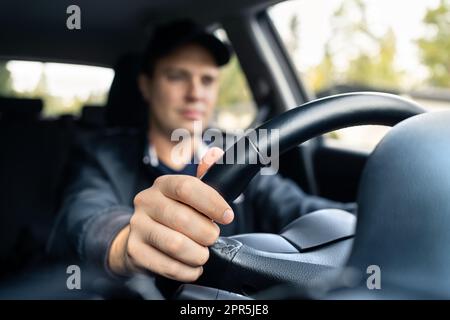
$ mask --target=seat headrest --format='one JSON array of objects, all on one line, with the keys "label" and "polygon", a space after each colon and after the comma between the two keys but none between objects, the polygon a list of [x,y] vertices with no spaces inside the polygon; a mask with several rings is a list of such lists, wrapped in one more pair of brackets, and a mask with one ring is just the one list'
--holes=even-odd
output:
[{"label": "seat headrest", "polygon": [[114,69],[115,75],[110,90],[106,107],[106,122],[108,126],[125,127],[135,127],[142,128],[147,126],[148,118],[148,108],[138,88],[137,79],[139,74],[141,61],[141,56],[137,54],[128,54],[121,57],[116,64]]},{"label": "seat headrest", "polygon": [[0,97],[0,117],[1,121],[14,122],[19,122],[37,120],[39,119],[41,112],[43,108],[43,104],[41,99],[26,99],[18,98]]},{"label": "seat headrest", "polygon": [[105,108],[103,107],[97,106],[85,105],[82,110],[81,116],[80,119],[80,123],[85,126],[92,127],[103,127],[105,124]]}]

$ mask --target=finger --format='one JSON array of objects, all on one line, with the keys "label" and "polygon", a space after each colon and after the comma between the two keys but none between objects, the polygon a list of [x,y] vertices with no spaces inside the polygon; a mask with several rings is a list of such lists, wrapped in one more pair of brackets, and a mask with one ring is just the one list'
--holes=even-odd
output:
[{"label": "finger", "polygon": [[217,147],[211,147],[213,148],[209,149],[200,162],[197,169],[197,177],[202,177],[213,164],[221,158],[224,153],[225,152],[221,149]]},{"label": "finger", "polygon": [[194,241],[203,246],[209,246],[215,243],[220,233],[220,229],[216,223],[194,209],[180,202],[169,199],[168,198],[166,202],[161,202],[148,212],[148,216],[157,222],[183,234]]},{"label": "finger", "polygon": [[[213,232],[209,231],[213,236],[208,239],[208,243],[200,244],[188,237],[184,234],[156,221],[149,215],[144,214],[134,215],[131,222],[134,238],[138,238],[142,241],[156,248],[174,258],[192,266],[199,266],[205,264],[209,257],[209,252],[206,246],[211,245],[217,240],[219,234],[219,230],[215,231],[214,225],[219,229],[214,223],[198,213],[195,214],[206,220],[212,228]],[[200,237],[199,228],[195,237]],[[194,210],[181,204],[176,203],[191,210]]]},{"label": "finger", "polygon": [[133,250],[129,250],[129,257],[138,268],[143,268],[171,279],[184,282],[191,282],[197,280],[203,272],[203,267],[193,267],[185,264],[170,257],[157,249],[142,242],[136,242],[133,247]]},{"label": "finger", "polygon": [[209,257],[209,252],[207,247],[200,245],[183,234],[173,230],[153,220],[149,217],[147,217],[149,221],[148,226],[149,226],[142,235],[143,237],[143,241],[178,261],[182,262],[193,267],[201,266],[206,263]]},{"label": "finger", "polygon": [[234,213],[228,204],[216,190],[199,180],[198,178],[185,175],[166,175],[158,178],[155,182],[158,186],[159,190],[166,196],[170,198],[184,203],[188,205],[215,221],[224,224],[230,223],[234,218]]}]

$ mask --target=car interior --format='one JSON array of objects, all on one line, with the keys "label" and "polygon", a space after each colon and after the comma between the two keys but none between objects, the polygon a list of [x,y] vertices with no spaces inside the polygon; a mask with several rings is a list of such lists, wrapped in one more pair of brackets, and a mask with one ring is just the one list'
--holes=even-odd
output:
[{"label": "car interior", "polygon": [[[0,12],[0,25],[5,32],[0,32],[0,57],[4,60],[23,60],[77,64],[113,68],[114,75],[104,108],[84,104],[80,116],[66,115],[50,118],[43,117],[43,102],[38,98],[0,97],[0,288],[0,297],[36,298],[114,298],[119,290],[122,296],[132,297],[139,290],[132,288],[126,292],[111,285],[92,295],[67,295],[55,287],[31,294],[28,288],[37,286],[53,272],[51,266],[60,263],[48,255],[46,247],[59,207],[76,136],[111,128],[142,128],[146,107],[137,87],[136,78],[139,72],[140,54],[153,27],[162,22],[188,17],[211,29],[223,28],[235,52],[250,90],[257,112],[250,127],[280,128],[285,144],[280,161],[280,174],[295,182],[307,193],[343,202],[357,202],[362,213],[357,216],[338,210],[319,211],[291,223],[279,234],[241,235],[222,239],[211,248],[211,258],[200,281],[194,284],[183,284],[157,279],[163,297],[170,299],[386,299],[450,297],[445,291],[450,275],[443,270],[450,257],[437,245],[449,237],[444,227],[447,218],[442,212],[450,208],[449,201],[444,199],[440,190],[448,188],[449,170],[442,155],[450,151],[448,138],[435,138],[448,130],[443,120],[450,120],[448,113],[439,117],[425,114],[421,106],[393,95],[369,93],[344,94],[318,100],[299,78],[267,10],[281,0],[212,1],[204,0],[166,0],[121,2],[80,0],[77,4],[82,9],[82,29],[70,31],[65,28],[69,1],[3,1]],[[324,143],[323,134],[337,129],[364,124],[393,126],[391,139],[386,139],[373,153],[335,147]],[[244,169],[214,167],[203,179],[228,195],[231,202],[255,173],[255,166]],[[366,290],[366,268],[373,264],[382,265],[385,291]],[[51,270],[38,275],[35,282],[31,270]],[[422,169],[429,173],[414,181],[415,174]],[[404,192],[396,192],[407,184],[413,186]],[[427,187],[420,191],[413,188],[419,183]],[[236,187],[236,181],[244,175],[242,186]],[[431,167],[440,169],[441,177],[437,177]],[[430,141],[437,144],[436,149],[427,147]],[[412,201],[419,193],[422,201]],[[429,210],[428,218],[419,216]],[[442,153],[433,158],[439,147]]]}]

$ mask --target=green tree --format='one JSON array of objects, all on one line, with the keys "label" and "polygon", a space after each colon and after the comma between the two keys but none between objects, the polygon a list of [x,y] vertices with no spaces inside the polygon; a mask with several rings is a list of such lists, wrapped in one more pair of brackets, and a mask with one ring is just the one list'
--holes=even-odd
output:
[{"label": "green tree", "polygon": [[306,76],[307,83],[309,84],[313,91],[317,92],[324,88],[331,86],[336,73],[332,55],[328,46],[325,49],[324,57],[319,65],[316,66],[307,71]]},{"label": "green tree", "polygon": [[417,41],[422,61],[428,68],[430,75],[428,79],[431,85],[436,86],[450,88],[450,60],[449,56],[450,50],[450,0],[441,0],[437,8],[429,9],[424,16],[423,21],[428,28],[429,34],[424,38]]},{"label": "green tree", "polygon": [[11,75],[9,71],[6,67],[6,63],[0,62],[0,96],[9,96],[13,93],[13,89],[12,84]]},{"label": "green tree", "polygon": [[[333,29],[331,37],[326,45],[324,57],[319,65],[310,70],[308,78],[312,79],[313,90],[318,91],[332,85],[333,82],[354,84],[378,87],[399,87],[402,81],[403,73],[398,70],[395,65],[396,52],[396,38],[392,29],[388,29],[383,35],[377,36],[371,29],[367,17],[367,8],[365,2],[361,0],[344,1],[334,13],[331,22]],[[337,69],[336,64],[337,56],[343,54],[347,62],[346,68]]]},{"label": "green tree", "polygon": [[377,55],[372,55],[362,52],[355,58],[351,60],[345,76],[346,81],[350,83],[356,83],[378,87],[398,87],[401,83],[402,72],[396,70],[394,63],[396,52],[396,40],[394,32],[390,28],[382,37],[378,38],[372,37],[376,42],[377,48]]},{"label": "green tree", "polygon": [[251,102],[251,96],[244,76],[236,56],[234,56],[229,63],[222,71],[220,82],[220,90],[218,100],[218,107],[221,108],[227,107],[235,104],[247,102]]}]

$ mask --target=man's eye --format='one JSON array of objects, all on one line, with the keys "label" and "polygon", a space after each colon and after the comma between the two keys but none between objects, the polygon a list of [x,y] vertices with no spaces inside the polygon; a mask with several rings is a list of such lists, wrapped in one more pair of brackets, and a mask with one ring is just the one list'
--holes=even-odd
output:
[{"label": "man's eye", "polygon": [[203,77],[202,80],[202,84],[206,86],[208,86],[214,83],[215,79],[212,77]]}]

